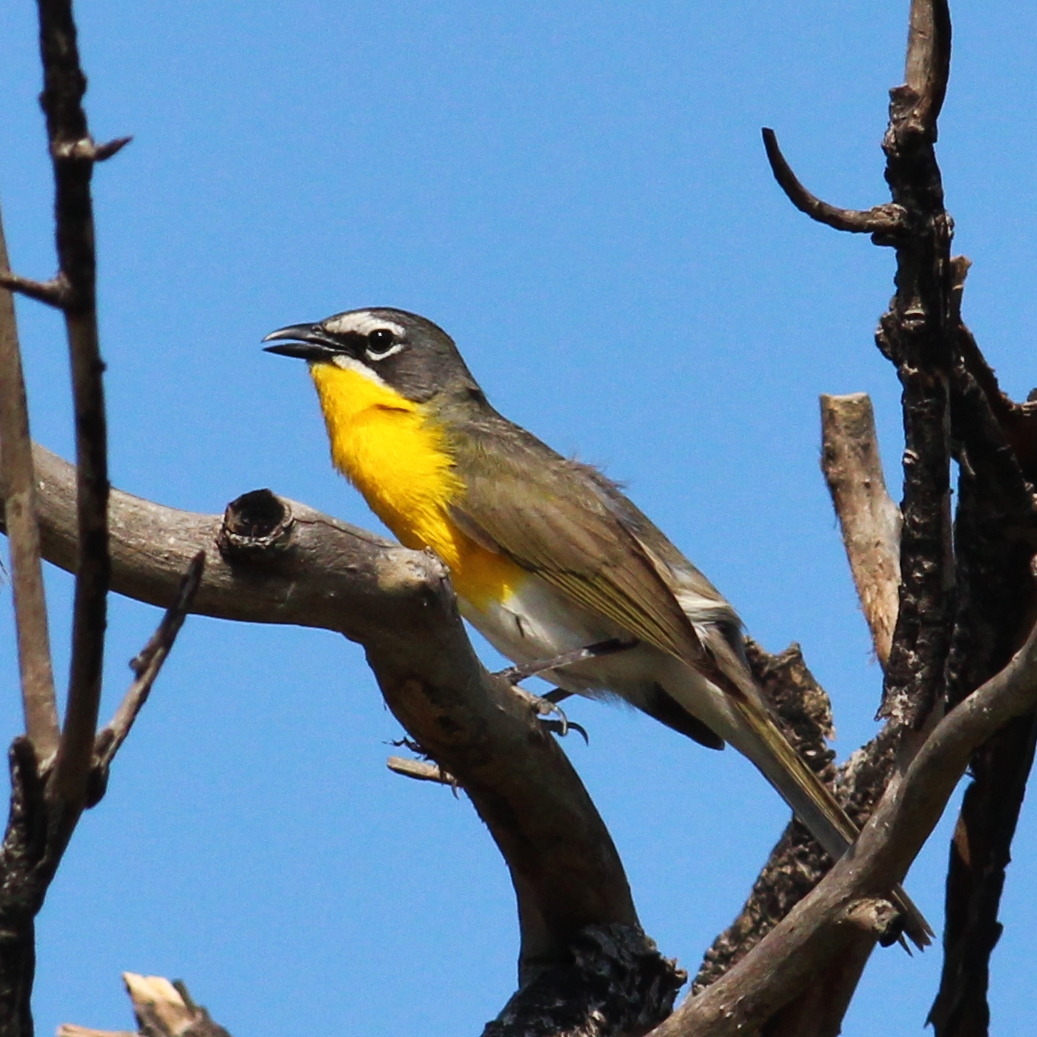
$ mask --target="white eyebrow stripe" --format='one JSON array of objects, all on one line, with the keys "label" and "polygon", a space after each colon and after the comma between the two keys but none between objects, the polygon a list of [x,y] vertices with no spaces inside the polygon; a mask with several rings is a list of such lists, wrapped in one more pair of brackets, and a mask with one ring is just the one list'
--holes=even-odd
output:
[{"label": "white eyebrow stripe", "polygon": [[340,369],[356,373],[366,378],[380,387],[391,388],[375,371],[357,359],[344,354],[337,354],[331,359],[332,364]]},{"label": "white eyebrow stripe", "polygon": [[343,334],[354,333],[366,336],[373,331],[381,329],[390,330],[396,337],[405,337],[405,329],[400,325],[392,321],[376,316],[369,311],[358,311],[344,314],[336,318],[324,322],[324,327],[330,334]]}]

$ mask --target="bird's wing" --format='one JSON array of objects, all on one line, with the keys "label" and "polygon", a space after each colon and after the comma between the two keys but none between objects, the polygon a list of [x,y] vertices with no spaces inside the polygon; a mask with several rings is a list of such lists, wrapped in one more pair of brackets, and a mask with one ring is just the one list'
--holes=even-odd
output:
[{"label": "bird's wing", "polygon": [[[460,528],[487,549],[502,553],[566,594],[575,603],[596,614],[603,615],[634,636],[688,663],[720,688],[740,719],[741,747],[836,858],[856,836],[856,828],[832,794],[788,742],[773,719],[740,654],[737,616],[719,593],[619,491],[594,469],[566,460],[510,422],[486,438],[470,431],[453,449],[466,487],[450,506]],[[898,885],[891,895],[907,918],[907,932],[920,948],[930,941],[931,930],[917,908]],[[701,613],[681,606],[690,598],[701,602]]]},{"label": "bird's wing", "polygon": [[466,454],[460,467],[466,488],[451,504],[451,511],[459,527],[483,546],[498,551],[551,584],[588,611],[608,618],[633,636],[691,663],[702,654],[698,638],[676,597],[609,496],[622,496],[595,470],[559,456],[531,436],[512,426],[507,448],[482,449],[477,435],[458,448]]}]

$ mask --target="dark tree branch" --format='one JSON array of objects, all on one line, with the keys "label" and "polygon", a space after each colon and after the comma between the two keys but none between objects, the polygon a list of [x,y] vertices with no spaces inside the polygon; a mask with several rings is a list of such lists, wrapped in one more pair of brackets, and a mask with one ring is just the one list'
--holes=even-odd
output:
[{"label": "dark tree branch", "polygon": [[67,839],[60,812],[52,809],[45,796],[45,779],[41,776],[34,748],[27,737],[17,737],[11,745],[8,755],[11,783],[11,795],[8,820],[0,853],[0,874],[4,878],[0,888],[0,1032],[11,1037],[32,1037],[31,997],[35,966],[35,920]]},{"label": "dark tree branch", "polygon": [[943,666],[946,659],[953,584],[950,511],[949,380],[953,354],[952,273],[949,256],[952,223],[944,208],[940,174],[933,149],[937,118],[946,88],[950,54],[950,23],[945,0],[912,0],[905,85],[891,91],[890,122],[882,145],[887,156],[886,176],[893,202],[862,213],[836,209],[819,201],[799,184],[781,154],[771,130],[763,134],[774,174],[795,206],[815,219],[842,230],[871,231],[877,244],[894,244],[897,250],[897,293],[876,334],[880,348],[896,365],[904,391],[905,475],[900,567],[902,582],[897,624],[887,667],[885,695],[880,715],[913,729],[920,725],[943,694]]},{"label": "dark tree branch", "polygon": [[945,96],[950,69],[952,30],[947,0],[912,0],[909,23],[909,35],[905,68],[905,86],[914,94],[915,100],[909,119],[910,131],[926,135],[935,141],[937,134],[937,122]]},{"label": "dark tree branch", "polygon": [[781,154],[772,131],[764,130],[764,140],[775,177],[795,206],[813,218],[838,229],[872,232],[877,243],[897,246],[897,293],[876,337],[884,353],[896,363],[904,391],[906,449],[901,558],[902,589],[896,633],[891,648],[881,715],[913,728],[919,726],[943,693],[942,670],[947,651],[947,620],[951,607],[949,387],[953,350],[949,317],[952,299],[949,251],[952,224],[944,209],[942,186],[933,148],[936,120],[945,90],[950,50],[950,22],[943,0],[913,0],[907,62],[908,85],[891,90],[890,120],[883,144],[887,159],[886,176],[893,202],[864,213],[837,209],[813,197],[797,180]]},{"label": "dark tree branch", "polygon": [[842,231],[875,234],[891,237],[901,232],[904,225],[904,214],[897,205],[885,204],[864,211],[839,208],[823,201],[807,190],[797,178],[781,152],[774,131],[769,128],[762,128],[762,134],[766,153],[775,179],[795,207],[816,221]]},{"label": "dark tree branch", "polygon": [[[956,309],[959,360],[952,377],[952,429],[959,466],[959,503],[955,534],[958,580],[958,608],[947,671],[949,701],[955,704],[1004,664],[1026,634],[1037,605],[1028,565],[1037,533],[1033,486],[1037,473],[1037,432],[1031,420],[1032,405],[1013,404],[1003,394]],[[1032,713],[1013,720],[975,753],[970,770],[973,780],[967,789],[951,846],[946,895],[945,957],[941,986],[929,1016],[939,1037],[968,1037],[988,1030],[989,959],[1003,928],[997,917],[1013,837],[1033,758],[1037,724]],[[961,256],[954,262],[956,299],[969,264]]]},{"label": "dark tree branch", "polygon": [[[5,488],[2,504],[10,543],[10,555],[21,684],[26,731],[40,761],[49,757],[58,746],[59,728],[39,545],[39,530],[36,517],[35,481],[27,404],[13,300],[9,292],[0,289],[0,474],[0,480]],[[0,221],[0,272],[9,268],[3,227]]]},{"label": "dark tree branch", "polygon": [[87,82],[80,66],[71,0],[38,0],[44,88],[40,99],[46,121],[55,181],[56,244],[62,299],[71,361],[78,478],[77,497],[79,555],[76,568],[68,703],[51,788],[72,808],[82,807],[86,800],[100,697],[109,571],[107,517],[108,482],[106,422],[96,312],[96,265],[93,214],[90,187],[94,163],[115,153],[126,141],[113,142],[98,149],[91,140],[82,101]]},{"label": "dark tree branch", "polygon": [[716,1037],[754,1032],[762,1020],[770,1019],[852,948],[857,933],[879,938],[889,916],[880,902],[893,883],[900,881],[938,820],[975,749],[1013,717],[1024,714],[1037,704],[1037,629],[1009,665],[943,718],[900,778],[893,780],[853,847],[829,872],[810,896],[802,901],[741,961],[700,995],[687,999],[668,1020],[653,1031],[653,1037]]},{"label": "dark tree branch", "polygon": [[884,667],[888,659],[897,616],[900,578],[899,569],[900,511],[887,494],[870,399],[865,393],[842,396],[821,395],[820,399],[822,422],[822,468],[840,524],[844,544],[860,602],[869,627],[878,660]]},{"label": "dark tree branch", "polygon": [[901,543],[901,593],[897,624],[886,672],[885,693],[880,715],[911,728],[918,727],[944,695],[943,671],[947,656],[954,584],[950,511],[950,443],[949,382],[954,353],[952,270],[949,252],[953,223],[944,209],[942,184],[934,150],[935,120],[947,81],[938,78],[940,46],[949,47],[949,33],[927,33],[926,25],[941,26],[938,0],[913,0],[907,64],[908,85],[891,90],[890,121],[882,144],[887,157],[886,176],[894,201],[905,210],[909,232],[897,240],[896,295],[880,323],[877,340],[882,352],[894,362],[902,385],[905,434],[903,520]]},{"label": "dark tree branch", "polygon": [[[0,862],[0,1033],[32,1037],[31,994],[35,962],[34,921],[82,811],[102,797],[108,764],[118,739],[109,738],[95,767],[94,752],[103,656],[109,571],[107,520],[108,489],[106,423],[96,315],[96,270],[90,185],[94,163],[112,156],[126,143],[121,139],[97,147],[90,138],[81,102],[87,83],[80,67],[70,0],[38,0],[41,56],[45,81],[40,101],[45,114],[55,182],[55,232],[59,273],[45,284],[10,275],[5,253],[0,258],[0,284],[63,310],[70,354],[77,457],[75,588],[70,676],[63,731],[59,733],[42,590],[35,496],[38,474],[34,470],[13,309],[8,291],[0,289],[0,412],[0,469],[6,522],[13,536],[12,559],[16,583],[19,648],[28,737],[16,739],[11,748],[12,798]],[[145,695],[167,649],[156,652],[138,697]]]}]

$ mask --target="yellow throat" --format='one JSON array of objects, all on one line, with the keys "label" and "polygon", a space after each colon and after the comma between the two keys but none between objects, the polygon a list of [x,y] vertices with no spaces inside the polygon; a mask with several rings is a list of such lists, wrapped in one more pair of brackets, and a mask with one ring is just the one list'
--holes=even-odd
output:
[{"label": "yellow throat", "polygon": [[359,490],[373,511],[407,548],[432,550],[449,568],[456,593],[478,608],[506,600],[526,577],[526,572],[506,557],[487,550],[465,535],[450,519],[447,506],[464,491],[464,484],[445,448],[443,430],[428,418],[422,405],[410,401],[385,384],[357,370],[340,368],[324,362],[309,365],[327,427],[334,466]]}]

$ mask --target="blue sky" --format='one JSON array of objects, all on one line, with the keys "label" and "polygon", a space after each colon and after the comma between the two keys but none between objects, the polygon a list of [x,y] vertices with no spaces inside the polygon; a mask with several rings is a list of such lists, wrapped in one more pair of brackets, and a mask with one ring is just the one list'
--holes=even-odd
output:
[{"label": "blue sky", "polygon": [[[264,485],[362,525],[376,525],[362,501],[331,469],[315,398],[302,367],[261,353],[258,340],[273,328],[368,304],[420,311],[452,332],[494,404],[557,448],[603,466],[732,600],[755,637],[774,652],[796,639],[835,703],[841,758],[871,735],[880,685],[819,470],[818,393],[868,391],[874,398],[890,482],[899,496],[899,387],[871,334],[892,290],[892,254],[810,222],[791,208],[768,175],[758,130],[773,125],[793,166],[812,190],[840,205],[865,207],[885,200],[880,147],[888,88],[901,81],[907,5],[868,0],[705,3],[367,2],[109,2],[78,6],[90,123],[98,139],[133,133],[134,143],[95,175],[103,348],[107,360],[113,481],[123,489],[182,508],[215,512],[243,491]],[[377,1035],[418,1028],[430,1036],[478,1031],[513,991],[517,939],[512,892],[501,859],[464,797],[390,775],[383,763],[401,729],[384,708],[358,648],[327,632],[235,625],[193,617],[117,765],[104,804],[84,818],[39,920],[38,1033],[65,1021],[110,1028],[130,1025],[121,970],[178,976],[236,1037],[334,1029]],[[712,937],[732,919],[787,816],[782,804],[736,753],[710,754],[627,710],[577,702],[569,711],[592,735],[565,744],[620,847],[645,928],[692,972]],[[1009,392],[1022,398],[1037,382],[1032,258],[1036,211],[1035,8],[1002,0],[955,4],[955,57],[938,149],[959,249],[973,258],[964,312]],[[53,269],[50,184],[40,112],[33,4],[0,7],[0,192],[13,264],[23,275],[47,276]],[[1007,929],[993,958],[993,1033],[1020,1033],[1031,1020],[1032,932],[1037,922],[1034,820],[1024,809],[1005,892]],[[896,949],[876,954],[845,1025],[849,1036],[919,1033],[938,977],[939,953],[908,959]],[[19,303],[35,436],[67,457],[72,442],[61,322],[37,304]],[[105,710],[113,708],[130,677],[125,665],[158,620],[154,609],[113,599]],[[949,817],[907,879],[912,895],[939,928]],[[8,741],[20,725],[9,618],[0,639],[0,735]],[[68,578],[49,577],[59,673],[67,667]]]}]

